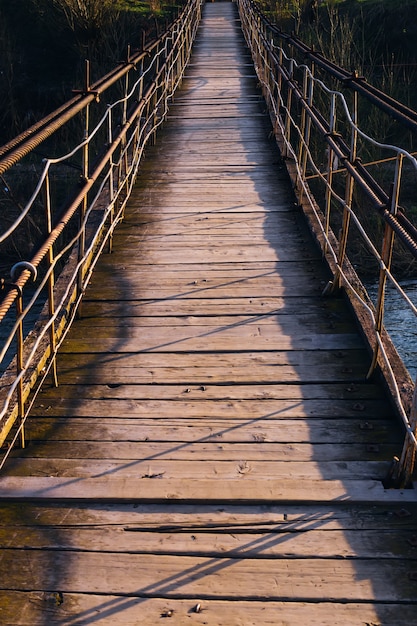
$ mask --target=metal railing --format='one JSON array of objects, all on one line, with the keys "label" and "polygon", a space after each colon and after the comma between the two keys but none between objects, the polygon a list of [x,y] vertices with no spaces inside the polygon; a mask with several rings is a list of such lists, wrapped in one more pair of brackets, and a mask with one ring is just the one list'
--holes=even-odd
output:
[{"label": "metal railing", "polygon": [[[359,112],[372,108],[380,114],[387,115],[409,131],[417,132],[417,114],[366,83],[365,79],[339,68],[296,38],[282,32],[269,22],[252,0],[238,0],[239,12],[246,41],[251,51],[262,90],[267,103],[276,138],[290,174],[298,201],[304,210],[333,275],[324,292],[329,295],[343,287],[357,315],[371,350],[368,378],[377,371],[382,374],[404,425],[406,435],[401,458],[395,458],[385,485],[403,487],[409,484],[415,461],[417,415],[415,387],[384,326],[384,307],[388,283],[400,294],[405,304],[416,315],[417,309],[396,277],[395,246],[400,246],[411,260],[417,259],[417,228],[412,219],[417,176],[417,161],[407,150],[373,138],[359,127]],[[358,245],[380,277],[375,302],[371,300],[352,264]],[[366,107],[362,106],[359,97],[366,100]]]},{"label": "metal railing", "polygon": [[[129,49],[125,62],[94,84],[90,84],[90,68],[87,62],[84,88],[60,108],[0,149],[0,178],[3,188],[1,212],[4,217],[0,231],[0,258],[14,259],[9,276],[4,275],[0,284],[0,375],[0,444],[4,452],[0,467],[15,442],[25,445],[24,424],[38,390],[50,372],[57,384],[56,354],[81,304],[81,300],[100,254],[111,248],[114,229],[121,220],[147,144],[152,141],[157,129],[165,119],[170,101],[182,78],[201,16],[201,0],[189,0],[179,16],[162,36],[134,55]],[[65,155],[40,158],[39,153],[55,155],[64,141],[69,147]]]}]

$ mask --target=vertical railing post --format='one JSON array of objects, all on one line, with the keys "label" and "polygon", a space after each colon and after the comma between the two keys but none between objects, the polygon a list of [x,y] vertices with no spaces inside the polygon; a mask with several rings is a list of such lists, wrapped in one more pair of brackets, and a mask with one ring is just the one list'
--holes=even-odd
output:
[{"label": "vertical railing post", "polygon": [[[277,87],[279,96],[281,94],[282,86],[282,73],[280,70],[278,73]],[[283,50],[281,46],[279,49],[278,60],[279,68],[282,68],[283,64]]]},{"label": "vertical railing post", "polygon": [[156,137],[156,131],[157,113],[158,103],[159,77],[158,77],[160,66],[160,49],[161,41],[158,44],[156,56],[155,60],[154,75],[154,89],[151,100],[151,134],[149,140],[149,145],[155,145]]},{"label": "vertical railing post", "polygon": [[175,40],[174,29],[171,32],[171,40],[170,45],[167,52],[169,60],[167,68],[166,77],[166,88],[167,94],[170,93],[172,94],[174,86],[174,62],[175,54],[174,50]]},{"label": "vertical railing post", "polygon": [[269,87],[268,96],[269,108],[273,110],[275,99],[275,91],[277,82],[276,69],[273,56],[274,47],[274,43],[272,37],[269,42],[268,55],[268,75]]},{"label": "vertical railing post", "polygon": [[138,87],[138,101],[142,100],[144,85],[144,58],[142,57],[140,62],[139,71],[140,79]]},{"label": "vertical railing post", "polygon": [[[312,107],[314,81],[312,72],[314,65],[310,71],[306,68],[304,68],[303,81],[303,96],[306,106],[302,108],[299,139],[298,154],[297,158],[302,181],[304,181],[306,176],[307,162],[309,143],[311,128],[311,118],[308,112]],[[301,193],[300,202],[302,201],[303,195],[303,184],[301,184],[300,193]]]},{"label": "vertical railing post", "polygon": [[293,79],[294,65],[294,61],[291,57],[289,67],[289,79],[287,85],[287,93],[286,112],[284,129],[285,147],[285,156],[289,158],[290,154],[288,147],[291,143],[291,119],[292,97],[292,89],[291,82]]},{"label": "vertical railing post", "polygon": [[22,317],[23,311],[23,296],[22,291],[18,288],[18,294],[16,298],[16,319],[18,324],[16,334],[17,350],[16,359],[18,384],[17,385],[17,394],[18,414],[20,434],[20,444],[22,448],[25,448],[25,437],[24,418],[25,414],[24,405],[24,394],[23,373],[24,369],[23,346],[24,342],[23,329],[23,321]]},{"label": "vertical railing post", "polygon": [[[330,228],[331,207],[332,199],[332,194],[333,176],[335,156],[334,152],[329,143],[327,149],[328,154],[327,163],[326,189],[325,194],[325,232],[327,238]],[[332,136],[336,130],[336,94],[332,93],[331,96],[330,117],[329,122],[329,136]],[[327,240],[325,246],[325,253],[327,250]]]},{"label": "vertical railing post", "polygon": [[417,379],[415,383],[410,413],[409,422],[410,430],[414,437],[412,437],[409,431],[407,431],[400,459],[398,459],[393,468],[392,475],[389,477],[391,482],[390,486],[404,488],[409,486],[413,476],[416,458],[416,448],[415,439],[417,428]]},{"label": "vertical railing post", "polygon": [[[110,221],[110,232],[108,240],[108,252],[111,253],[113,248],[113,225],[115,217],[115,196],[114,167],[113,156],[110,159],[109,167],[108,190],[109,195],[110,213],[109,217]],[[107,116],[108,116],[107,123],[108,143],[110,146],[113,140],[112,115],[112,111],[111,107],[108,107]]]},{"label": "vertical railing post", "polygon": [[[394,240],[394,231],[388,223],[385,224],[381,255],[381,265],[379,275],[379,284],[376,304],[375,323],[375,331],[377,335],[374,348],[372,361],[367,376],[368,379],[372,374],[377,364],[379,351],[379,345],[378,336],[382,332],[383,323],[385,300],[385,292],[387,276],[387,271],[390,271],[392,259]],[[402,170],[404,155],[399,153],[396,160],[396,168],[391,197],[390,208],[390,212],[393,216],[397,214],[400,190]]]},{"label": "vertical railing post", "polygon": [[172,93],[172,76],[173,58],[174,54],[173,47],[174,44],[171,33],[171,37],[167,37],[166,42],[166,57],[164,73],[164,119],[168,113],[168,105],[169,99]]},{"label": "vertical railing post", "polygon": [[175,85],[179,86],[181,83],[182,70],[181,65],[181,48],[180,33],[178,29],[175,34],[175,45],[173,63],[173,89]]},{"label": "vertical railing post", "polygon": [[[77,298],[79,302],[77,316],[81,317],[81,296],[83,291],[84,273],[84,265],[83,261],[85,253],[86,241],[85,220],[88,204],[88,198],[84,195],[80,208],[79,222],[80,226],[80,232],[78,244],[78,257],[79,267],[77,281]],[[84,115],[84,144],[82,154],[82,172],[83,180],[87,181],[89,177],[89,104],[86,105]],[[85,66],[85,78],[84,91],[86,95],[90,90],[90,62],[86,59]]]},{"label": "vertical railing post", "polygon": [[[302,167],[303,162],[304,160],[303,156],[305,151],[305,142],[306,120],[306,111],[305,107],[302,107],[300,125],[299,140],[297,152],[297,161],[299,164],[301,176],[304,178],[305,172]],[[308,72],[306,67],[304,67],[303,76],[303,99],[307,104],[308,100],[308,87],[309,83],[308,76]]]},{"label": "vertical railing post", "polygon": [[[124,207],[124,202],[127,192],[125,187],[129,169],[129,161],[128,157],[126,135],[123,135],[120,146],[121,149],[120,164],[121,169],[119,181],[119,185],[124,186],[124,191],[118,190],[118,195],[122,194],[121,202]],[[127,110],[128,104],[127,100],[129,89],[130,72],[128,71],[125,76],[123,105],[122,108],[122,127],[126,126],[127,118]],[[130,46],[127,47],[127,66],[130,62]],[[123,215],[120,215],[121,219],[123,219]]]},{"label": "vertical railing post", "polygon": [[[351,215],[350,210],[352,205],[354,186],[354,178],[348,171],[346,175],[345,196],[345,202],[343,210],[343,214],[338,253],[338,267],[336,270],[333,282],[332,291],[335,291],[341,288],[341,273],[346,254],[347,244],[349,232]],[[358,92],[353,92],[353,105],[351,114],[353,125],[351,128],[351,141],[349,159],[350,163],[354,166],[357,155],[357,142],[358,134],[357,130],[358,116]]]},{"label": "vertical railing post", "polygon": [[[49,320],[52,320],[49,329],[50,351],[50,355],[52,366],[52,373],[53,383],[55,387],[58,387],[58,383],[56,361],[55,355],[56,351],[55,323],[52,319],[55,313],[54,290],[54,285],[55,281],[54,274],[54,254],[52,246],[50,246],[47,253],[46,258],[48,269],[48,308]],[[46,174],[44,185],[44,201],[46,225],[47,232],[50,234],[52,230],[51,202],[49,169]]]}]

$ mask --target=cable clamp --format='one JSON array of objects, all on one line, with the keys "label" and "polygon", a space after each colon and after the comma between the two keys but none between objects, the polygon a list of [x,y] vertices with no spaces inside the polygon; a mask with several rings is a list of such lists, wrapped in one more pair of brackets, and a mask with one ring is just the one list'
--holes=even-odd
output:
[{"label": "cable clamp", "polygon": [[37,277],[37,268],[31,263],[27,261],[22,261],[17,263],[11,268],[10,273],[11,281],[15,282],[20,273],[25,270],[30,272],[33,281],[36,281]]}]

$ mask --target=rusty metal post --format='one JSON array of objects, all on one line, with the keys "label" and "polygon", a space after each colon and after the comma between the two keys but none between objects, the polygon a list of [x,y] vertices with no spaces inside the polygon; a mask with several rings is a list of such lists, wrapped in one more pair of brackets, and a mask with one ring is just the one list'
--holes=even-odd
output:
[{"label": "rusty metal post", "polygon": [[[301,177],[304,181],[306,175],[308,152],[311,130],[311,119],[307,112],[306,108],[302,107],[300,130],[300,135],[297,160],[301,174]],[[307,104],[309,110],[311,109],[314,89],[313,66],[309,72],[306,67],[304,70],[303,79],[303,96]],[[303,187],[301,184],[300,195],[300,202],[302,202],[303,194]]]},{"label": "rusty metal post", "polygon": [[[416,458],[416,447],[415,442],[407,431],[401,456],[399,460],[394,465],[391,478],[392,486],[403,488],[409,486],[413,476]],[[415,438],[417,430],[417,380],[414,387],[412,403],[409,420],[410,429]]]},{"label": "rusty metal post", "polygon": [[[115,208],[114,207],[114,166],[113,159],[110,159],[109,166],[108,190],[109,196],[109,201],[111,208],[109,217],[111,226],[113,225],[114,221]],[[111,145],[113,138],[112,113],[111,107],[107,112],[108,117],[107,120],[107,124],[108,144]],[[111,231],[108,240],[108,253],[112,253],[113,241],[113,230],[111,227],[110,231]]]},{"label": "rusty metal post", "polygon": [[[85,195],[80,206],[80,213],[79,218],[80,232],[78,244],[78,255],[79,267],[77,281],[77,295],[79,300],[79,304],[77,312],[77,317],[81,317],[81,296],[83,291],[84,265],[83,261],[85,253],[86,241],[86,235],[84,222],[88,205],[88,199]],[[82,174],[84,181],[88,181],[89,175],[89,144],[88,140],[89,136],[89,104],[85,107],[84,116],[84,139],[85,143],[83,147],[82,158]],[[85,75],[84,92],[87,94],[90,90],[90,63],[88,59],[85,62]]]},{"label": "rusty metal post", "polygon": [[[49,319],[51,320],[55,313],[54,290],[54,271],[53,267],[54,261],[54,255],[53,246],[51,245],[48,249],[46,257],[49,272],[48,283],[48,307]],[[45,177],[44,189],[44,201],[46,224],[48,235],[52,232],[51,200],[50,191],[49,169]],[[52,320],[49,330],[50,344],[51,348],[52,377],[54,386],[58,387],[57,369],[55,356],[56,352],[55,322]]]},{"label": "rusty metal post", "polygon": [[293,74],[294,60],[290,59],[289,77],[289,81],[287,85],[287,94],[286,111],[284,128],[285,146],[285,156],[289,157],[290,155],[287,149],[287,145],[291,143],[290,141],[291,137],[291,118],[292,96],[292,88],[290,82],[293,78]]},{"label": "rusty metal post", "polygon": [[[277,83],[278,93],[281,94],[282,86],[282,74],[280,71],[278,74],[278,79]],[[283,65],[283,51],[281,47],[279,49],[278,60],[278,64],[281,69]]]},{"label": "rusty metal post", "polygon": [[[161,43],[159,41],[156,55],[156,59],[154,71],[154,91],[152,97],[151,127],[152,131],[149,140],[149,145],[155,145],[156,139],[156,125],[157,119],[158,97],[158,93],[159,83],[157,83],[160,66],[160,47]],[[184,56],[184,64],[185,62],[185,54]]]},{"label": "rusty metal post", "polygon": [[[338,258],[339,268],[342,268],[346,254],[347,243],[349,232],[351,215],[349,210],[352,205],[354,186],[354,178],[348,171],[346,175],[345,196],[345,204],[343,212],[342,224],[339,245]],[[354,125],[352,129],[349,161],[353,164],[355,163],[357,154],[357,142],[358,134],[356,129],[358,118],[358,94],[354,91],[353,98],[353,105],[352,118]],[[335,275],[331,292],[341,288],[341,269],[337,269]]]},{"label": "rusty metal post", "polygon": [[[337,168],[334,163],[335,155],[329,144],[327,148],[328,153],[327,164],[326,191],[325,189],[325,231],[327,237],[330,229],[331,208],[332,198],[333,170]],[[336,132],[336,121],[337,117],[336,110],[336,95],[332,92],[331,97],[330,115],[329,124],[329,134],[331,135]],[[327,250],[327,240],[324,247],[325,254]]]},{"label": "rusty metal post", "polygon": [[[385,297],[385,292],[387,276],[387,270],[389,271],[391,267],[394,239],[394,232],[390,225],[386,222],[384,233],[381,255],[382,264],[379,275],[379,284],[376,304],[375,323],[375,332],[379,335],[382,330],[383,324]],[[392,216],[397,214],[401,181],[402,169],[404,154],[397,154],[395,176],[392,190],[390,212]],[[379,344],[376,339],[374,348],[373,357],[367,376],[368,379],[372,374],[377,364],[379,351]]]},{"label": "rusty metal post", "polygon": [[[126,179],[128,174],[129,162],[127,148],[126,136],[124,135],[121,142],[121,154],[123,166],[122,167],[122,177],[123,183]],[[125,76],[124,95],[122,113],[122,126],[124,127],[127,121],[127,101],[129,90],[129,72],[127,72]],[[129,65],[130,59],[130,46],[128,46],[127,53],[127,65]],[[125,189],[124,195],[122,199],[123,207],[127,193]],[[120,218],[123,219],[124,215],[121,215]]]},{"label": "rusty metal post", "polygon": [[24,365],[23,348],[24,342],[22,313],[23,315],[23,297],[22,292],[19,288],[16,300],[16,318],[18,326],[16,332],[17,352],[16,356],[17,372],[16,372],[18,380],[17,389],[17,396],[19,421],[20,439],[20,444],[22,448],[25,448],[25,438],[24,419],[25,415],[24,400],[24,391],[23,378],[22,374],[24,370]]}]

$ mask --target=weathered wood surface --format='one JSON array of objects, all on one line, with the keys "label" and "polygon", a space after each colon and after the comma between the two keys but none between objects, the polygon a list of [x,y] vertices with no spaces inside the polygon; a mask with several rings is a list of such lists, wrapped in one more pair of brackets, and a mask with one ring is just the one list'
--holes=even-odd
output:
[{"label": "weathered wood surface", "polygon": [[378,380],[365,380],[370,360],[342,298],[322,298],[329,277],[295,202],[284,166],[273,143],[251,63],[241,37],[233,3],[208,3],[188,71],[155,147],[148,150],[130,205],[114,239],[113,253],[102,258],[83,303],[82,314],[62,346],[58,367],[60,387],[46,389],[36,401],[27,428],[28,448],[14,453],[0,480],[0,624],[46,626],[53,624],[170,625],[277,626],[409,626],[417,622],[416,501],[414,490],[385,490],[381,482],[402,445],[402,433]]},{"label": "weathered wood surface", "polygon": [[[333,626],[337,624],[342,626],[365,625],[409,626],[415,620],[415,610],[408,605],[379,604],[378,615],[373,605],[368,603],[352,604],[332,602],[322,602],[317,604],[292,602],[241,601],[237,602],[207,600],[203,602],[190,598],[185,600],[87,594],[65,593],[65,604],[61,602],[63,596],[55,593],[25,592],[12,592],[4,593],[0,592],[0,605],[12,607],[4,615],[7,623],[17,626],[52,624],[77,624],[73,616],[82,616],[82,621],[78,620],[78,624],[113,624],[117,626],[137,626],[139,614],[141,626],[152,626],[169,621],[170,626],[184,626],[184,624],[214,624],[218,626],[257,626],[261,624],[276,626],[299,626],[304,623],[310,626]],[[383,616],[383,623],[379,615]],[[29,597],[30,603],[26,602]]]}]

